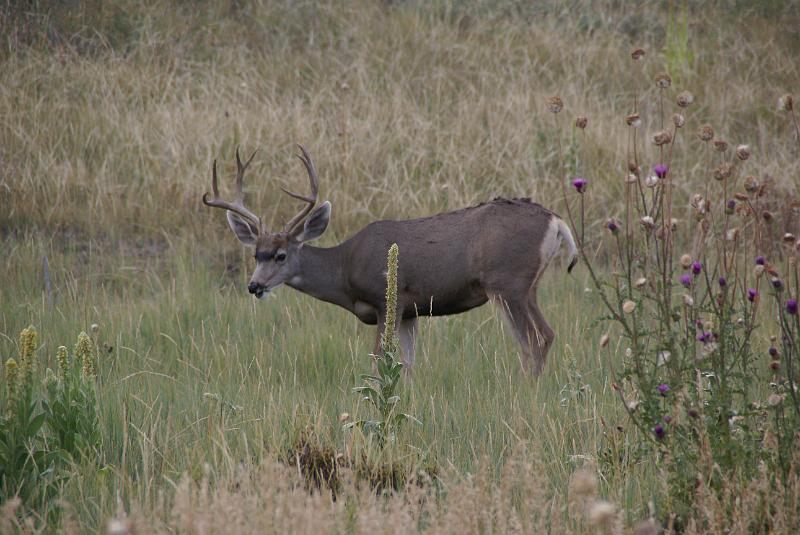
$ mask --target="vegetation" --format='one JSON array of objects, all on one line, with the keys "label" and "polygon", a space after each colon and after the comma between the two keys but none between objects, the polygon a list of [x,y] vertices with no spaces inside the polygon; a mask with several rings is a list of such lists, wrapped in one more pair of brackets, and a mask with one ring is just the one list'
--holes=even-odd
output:
[{"label": "vegetation", "polygon": [[[657,525],[687,532],[795,532],[800,524],[796,392],[798,332],[796,256],[783,234],[797,235],[798,114],[784,95],[798,86],[798,14],[791,4],[727,2],[660,7],[628,2],[249,2],[163,3],[35,2],[0,6],[0,248],[0,426],[0,532],[375,532],[657,532]],[[394,399],[423,423],[383,430],[383,440],[369,439],[364,425],[343,429],[347,421],[372,421],[367,401],[355,407],[352,389],[369,370],[373,333],[340,310],[286,289],[267,302],[250,300],[245,287],[254,261],[238,245],[221,216],[203,208],[199,198],[209,187],[212,160],[229,161],[235,146],[259,150],[246,196],[276,226],[293,208],[277,188],[303,178],[291,156],[296,141],[308,146],[319,169],[322,193],[334,206],[329,244],[376,218],[421,216],[506,195],[528,196],[573,220],[585,258],[571,277],[557,264],[546,273],[538,296],[558,337],[543,376],[536,383],[521,375],[515,341],[492,307],[421,323],[416,371],[408,382],[394,362],[379,370],[379,422],[394,414]],[[689,109],[671,109],[685,90],[693,96]],[[706,144],[694,134],[707,123],[715,134]],[[71,355],[60,345],[87,330]],[[666,130],[671,140],[656,146],[652,135]],[[673,128],[673,112],[682,114],[686,126]],[[640,62],[630,57],[638,46],[647,53]],[[719,139],[729,140],[727,151],[713,151]],[[748,159],[737,156],[738,145],[748,145]],[[654,79],[669,72],[669,88]]]}]

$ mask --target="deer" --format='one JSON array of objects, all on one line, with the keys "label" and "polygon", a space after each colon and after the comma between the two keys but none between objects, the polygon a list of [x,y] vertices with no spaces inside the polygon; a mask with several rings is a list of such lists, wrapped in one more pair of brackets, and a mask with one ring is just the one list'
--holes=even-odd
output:
[{"label": "deer", "polygon": [[416,219],[373,221],[336,246],[324,248],[309,245],[326,231],[331,217],[331,204],[328,200],[317,206],[319,181],[316,168],[307,149],[298,144],[300,152],[297,156],[306,168],[311,191],[307,196],[281,188],[290,198],[303,202],[303,207],[277,232],[268,231],[261,218],[244,205],[243,177],[255,154],[243,163],[236,148],[237,169],[234,201],[225,201],[219,195],[216,158],[212,166],[212,197],[206,192],[201,199],[207,207],[225,209],[229,226],[240,242],[253,250],[256,266],[247,286],[249,293],[262,300],[283,284],[314,298],[344,308],[365,324],[377,326],[374,354],[380,354],[386,315],[386,296],[387,250],[396,242],[400,252],[397,288],[396,326],[402,361],[409,371],[414,364],[418,318],[422,316],[443,316],[461,313],[493,301],[508,319],[520,348],[522,372],[539,378],[556,335],[545,319],[537,300],[537,288],[543,273],[565,243],[568,253],[567,273],[571,272],[578,260],[578,248],[568,225],[559,216],[528,198],[499,198],[470,207]]}]

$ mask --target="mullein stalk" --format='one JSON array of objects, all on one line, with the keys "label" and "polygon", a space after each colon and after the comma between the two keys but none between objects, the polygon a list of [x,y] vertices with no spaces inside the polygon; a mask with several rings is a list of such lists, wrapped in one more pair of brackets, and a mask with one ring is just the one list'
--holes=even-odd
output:
[{"label": "mullein stalk", "polygon": [[387,270],[386,311],[385,328],[381,342],[381,346],[384,353],[390,353],[394,356],[397,352],[398,346],[397,338],[395,333],[396,321],[397,297],[397,282],[398,260],[399,248],[395,242],[390,248],[388,253]]}]

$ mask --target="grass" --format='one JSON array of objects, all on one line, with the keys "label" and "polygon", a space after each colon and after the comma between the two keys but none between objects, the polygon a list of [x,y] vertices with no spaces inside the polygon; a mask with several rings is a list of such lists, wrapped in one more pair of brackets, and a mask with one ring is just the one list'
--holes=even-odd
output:
[{"label": "grass", "polygon": [[[287,289],[265,303],[249,299],[244,287],[253,263],[231,235],[222,217],[202,207],[199,196],[209,188],[211,160],[219,158],[229,187],[234,147],[259,150],[246,183],[247,202],[275,226],[295,208],[277,189],[306,181],[292,146],[300,141],[310,149],[321,175],[321,196],[334,206],[331,228],[321,244],[333,244],[375,218],[416,217],[501,196],[527,195],[561,212],[554,119],[543,103],[555,93],[566,100],[561,127],[585,113],[590,126],[563,139],[569,173],[592,178],[589,237],[608,215],[620,215],[627,142],[622,118],[631,111],[633,86],[652,97],[654,73],[673,65],[674,90],[690,89],[696,97],[674,167],[686,170],[677,183],[678,206],[705,183],[706,158],[692,132],[706,121],[733,144],[746,141],[758,158],[760,174],[783,196],[797,194],[791,173],[797,157],[792,125],[775,111],[775,100],[799,82],[797,16],[791,5],[722,3],[711,7],[691,4],[678,14],[649,5],[463,2],[215,2],[174,5],[120,1],[110,5],[37,3],[29,12],[5,5],[0,90],[0,356],[14,355],[17,332],[33,323],[41,332],[40,357],[54,368],[55,349],[95,322],[100,326],[99,400],[104,437],[101,459],[78,467],[62,491],[62,531],[99,531],[121,507],[146,530],[189,529],[192,517],[218,529],[236,514],[252,514],[252,527],[265,518],[254,504],[283,503],[288,513],[273,524],[318,532],[328,519],[341,531],[401,530],[404,507],[426,530],[453,531],[482,508],[508,520],[516,514],[529,532],[589,529],[567,490],[572,472],[585,464],[599,467],[601,495],[622,507],[626,524],[647,517],[662,482],[652,459],[638,456],[638,437],[612,389],[611,367],[625,348],[600,349],[599,303],[587,291],[584,270],[568,276],[556,265],[543,280],[539,301],[558,337],[539,383],[521,377],[514,338],[490,306],[455,317],[422,322],[415,377],[406,387],[410,412],[424,421],[403,438],[439,467],[443,508],[421,513],[414,492],[383,503],[352,488],[353,500],[333,502],[280,482],[288,467],[275,464],[307,425],[340,452],[355,446],[341,430],[340,414],[360,411],[350,390],[368,368],[374,333],[345,312]],[[648,62],[632,63],[627,55],[634,44],[648,49]],[[654,109],[643,108],[644,136],[657,128]],[[46,255],[52,280],[52,307],[44,290],[43,261]],[[213,519],[204,503],[230,513]],[[205,499],[195,482],[208,481]]]}]

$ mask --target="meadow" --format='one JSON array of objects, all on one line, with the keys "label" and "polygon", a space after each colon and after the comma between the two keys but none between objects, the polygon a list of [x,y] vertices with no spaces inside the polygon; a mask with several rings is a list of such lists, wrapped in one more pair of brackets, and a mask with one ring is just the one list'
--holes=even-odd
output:
[{"label": "meadow", "polygon": [[[337,532],[623,532],[656,533],[647,518],[669,527],[669,507],[662,505],[668,465],[640,448],[646,438],[632,422],[614,387],[627,343],[600,318],[606,314],[582,262],[571,276],[557,260],[541,282],[540,303],[558,337],[539,381],[521,375],[514,337],[495,309],[487,306],[459,316],[422,320],[416,370],[401,386],[403,406],[423,423],[406,427],[393,448],[376,453],[361,434],[341,429],[343,422],[369,413],[352,390],[370,369],[374,331],[341,310],[285,288],[266,301],[254,301],[245,288],[255,262],[232,236],[223,217],[199,201],[210,186],[211,162],[217,158],[226,188],[232,179],[234,149],[259,150],[248,173],[247,202],[275,227],[297,208],[278,188],[305,189],[305,174],[294,155],[296,142],[309,148],[320,174],[320,198],[333,202],[332,223],[319,245],[334,245],[374,219],[418,217],[505,196],[527,196],[562,213],[562,183],[577,175],[589,178],[593,201],[586,206],[586,250],[601,271],[614,270],[603,235],[606,217],[622,217],[630,140],[624,121],[636,97],[647,135],[658,128],[657,72],[670,72],[673,95],[688,88],[696,99],[687,118],[688,135],[676,140],[675,217],[691,221],[690,195],[707,187],[709,153],[693,132],[707,122],[732,144],[747,143],[754,154],[752,168],[779,200],[797,197],[798,145],[793,120],[776,108],[778,98],[797,89],[800,16],[795,3],[750,3],[498,2],[129,2],[37,3],[28,11],[7,3],[2,12],[0,116],[0,361],[19,353],[18,333],[31,324],[38,330],[38,367],[57,369],[56,349],[86,330],[97,348],[96,399],[101,440],[93,455],[68,464],[48,501],[33,508],[10,498],[0,505],[0,532],[235,533]],[[726,505],[704,502],[704,531],[748,531],[749,494]],[[598,478],[595,492],[616,509],[611,515],[586,514],[577,476],[588,470]],[[334,494],[301,464],[317,456],[341,462]],[[795,474],[783,516],[764,531],[790,532],[797,527],[800,485]],[[769,395],[769,327],[752,342],[765,355],[755,382]],[[383,466],[400,466],[404,480],[397,491],[376,475]],[[774,212],[787,212],[774,236],[800,230],[792,213],[775,203]],[[642,161],[655,163],[657,151],[649,142],[640,144]],[[566,103],[558,116],[546,109],[553,94]],[[756,482],[761,497],[774,475],[764,472]],[[633,62],[629,53],[638,46],[647,51],[646,62]],[[585,130],[572,127],[579,114],[589,118]]]}]

